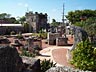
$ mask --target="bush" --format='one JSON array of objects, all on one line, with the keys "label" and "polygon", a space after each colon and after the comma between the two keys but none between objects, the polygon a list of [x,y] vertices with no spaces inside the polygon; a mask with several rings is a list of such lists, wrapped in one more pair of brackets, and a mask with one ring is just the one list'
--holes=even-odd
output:
[{"label": "bush", "polygon": [[31,57],[35,57],[36,55],[32,53],[29,53],[31,52],[24,50],[26,49],[22,49],[22,53],[19,55],[24,56]]},{"label": "bush", "polygon": [[34,36],[38,37],[38,33],[32,33],[32,36]]},{"label": "bush", "polygon": [[23,38],[22,34],[17,34],[17,38],[19,39],[23,39]]},{"label": "bush", "polygon": [[10,31],[12,32],[9,34],[14,35],[16,34],[14,31]]},{"label": "bush", "polygon": [[39,37],[43,38],[41,39],[46,39],[47,37],[47,33],[39,33]]},{"label": "bush", "polygon": [[46,59],[42,61],[41,64],[41,71],[44,72],[49,69],[49,68],[54,67],[56,66],[56,62],[55,65],[52,61],[48,60],[47,61]]},{"label": "bush", "polygon": [[41,55],[39,54],[40,48],[38,47],[34,47],[33,49],[33,53],[36,55]]},{"label": "bush", "polygon": [[32,36],[34,36],[45,39],[47,38],[47,33],[33,33]]},{"label": "bush", "polygon": [[73,56],[71,61],[71,65],[72,63],[75,67],[83,70],[96,71],[96,49],[94,48],[93,47],[91,43],[90,44],[89,40],[85,40],[87,41],[83,41],[79,43],[78,44],[75,50],[72,51],[72,56]]}]

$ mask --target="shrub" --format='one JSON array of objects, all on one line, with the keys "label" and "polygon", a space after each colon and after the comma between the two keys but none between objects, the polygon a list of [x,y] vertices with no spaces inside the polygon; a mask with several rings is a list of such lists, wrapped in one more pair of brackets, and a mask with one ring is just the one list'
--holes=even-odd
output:
[{"label": "shrub", "polygon": [[48,38],[47,37],[47,33],[39,33],[39,37],[43,38],[44,39]]},{"label": "shrub", "polygon": [[47,38],[47,33],[33,33],[32,36],[34,36],[45,39]]},{"label": "shrub", "polygon": [[23,39],[23,38],[22,34],[17,34],[17,38],[19,39]]},{"label": "shrub", "polygon": [[56,62],[54,65],[53,61],[47,60],[46,59],[42,61],[41,64],[41,71],[44,72],[49,69],[49,68],[54,67],[56,66]]},{"label": "shrub", "polygon": [[94,48],[93,47],[91,43],[90,44],[89,40],[84,40],[86,41],[83,41],[79,43],[78,44],[76,47],[76,49],[72,51],[72,56],[73,56],[71,61],[71,65],[72,63],[75,67],[83,70],[96,71],[96,49]]},{"label": "shrub", "polygon": [[31,57],[35,57],[36,55],[32,53],[29,53],[31,52],[24,50],[26,49],[22,49],[22,53],[19,55],[24,56]]},{"label": "shrub", "polygon": [[33,53],[37,55],[40,55],[39,52],[41,49],[38,45],[35,45],[33,48]]},{"label": "shrub", "polygon": [[47,33],[42,33],[42,38],[45,39],[47,38]]},{"label": "shrub", "polygon": [[12,32],[9,34],[14,35],[16,34],[14,31],[10,31]]},{"label": "shrub", "polygon": [[38,37],[38,33],[32,33],[32,36],[34,36]]}]

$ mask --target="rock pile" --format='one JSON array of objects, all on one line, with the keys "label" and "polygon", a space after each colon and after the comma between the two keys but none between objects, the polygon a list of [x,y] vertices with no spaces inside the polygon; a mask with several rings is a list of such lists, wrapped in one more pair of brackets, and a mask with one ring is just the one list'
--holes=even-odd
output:
[{"label": "rock pile", "polygon": [[8,46],[1,46],[0,49],[0,72],[41,72],[40,60],[39,59],[35,59],[30,57],[20,57],[16,49],[17,48],[12,48]]},{"label": "rock pile", "polygon": [[24,67],[24,72],[41,72],[40,60],[39,59],[35,59],[31,57],[27,57],[23,56],[22,58],[25,68]]},{"label": "rock pile", "polygon": [[1,46],[0,49],[0,72],[21,72],[23,67],[23,63],[21,58],[20,58],[18,53],[16,49],[17,48],[12,48],[8,46]]},{"label": "rock pile", "polygon": [[65,67],[53,67],[46,71],[47,72],[92,72],[90,71],[85,71],[81,70],[68,67],[64,66]]}]

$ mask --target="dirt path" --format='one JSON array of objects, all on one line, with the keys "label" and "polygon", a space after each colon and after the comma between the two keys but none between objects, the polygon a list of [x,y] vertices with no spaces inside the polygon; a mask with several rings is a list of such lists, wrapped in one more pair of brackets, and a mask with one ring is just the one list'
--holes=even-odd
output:
[{"label": "dirt path", "polygon": [[57,63],[57,66],[66,66],[64,65],[69,66],[70,66],[67,61],[66,57],[67,49],[72,48],[70,47],[66,46],[68,47],[64,46],[66,47],[62,46],[51,46],[49,47],[48,47],[40,51],[41,56],[37,56],[36,58],[42,60],[46,59],[49,60],[49,59],[55,63]]}]

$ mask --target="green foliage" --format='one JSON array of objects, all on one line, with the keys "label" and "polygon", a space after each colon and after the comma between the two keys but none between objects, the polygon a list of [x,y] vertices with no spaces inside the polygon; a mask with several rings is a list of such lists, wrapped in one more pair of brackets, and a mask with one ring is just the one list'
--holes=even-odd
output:
[{"label": "green foliage", "polygon": [[18,20],[17,21],[15,17],[11,17],[11,15],[6,13],[1,13],[0,15],[0,19],[3,20],[4,20],[4,22],[12,23],[17,24],[19,23]]},{"label": "green foliage", "polygon": [[47,37],[47,33],[46,32],[44,33],[33,33],[32,36],[34,36],[44,39],[48,38]]},{"label": "green foliage", "polygon": [[22,25],[26,20],[26,17],[25,16],[21,16],[23,17],[20,17],[18,21],[21,22]]},{"label": "green foliage", "polygon": [[19,34],[17,34],[17,38],[19,39],[23,39],[23,37],[21,33],[19,31]]},{"label": "green foliage", "polygon": [[91,17],[96,17],[96,10],[76,10],[74,11],[68,12],[68,15],[66,15],[66,18],[73,24],[77,22],[80,22],[82,20],[86,20],[87,17],[87,19]]},{"label": "green foliage", "polygon": [[85,22],[85,26],[83,27],[89,35],[89,36],[93,36],[96,35],[96,17],[94,17],[87,19]]},{"label": "green foliage", "polygon": [[77,22],[73,25],[81,27],[87,32],[89,36],[95,36],[96,34],[96,18],[94,17],[90,17],[92,18],[89,18],[84,21]]},{"label": "green foliage", "polygon": [[17,20],[13,23],[15,24],[19,24],[19,21]]},{"label": "green foliage", "polygon": [[83,41],[79,43],[76,47],[76,49],[72,51],[72,56],[73,56],[71,61],[71,65],[72,64],[77,68],[82,69],[80,70],[85,70],[96,71],[96,49],[92,47],[92,44],[87,40],[85,41],[83,43]]},{"label": "green foliage", "polygon": [[58,21],[57,23],[55,19],[52,19],[52,21],[51,26],[56,27],[60,25],[60,23]]},{"label": "green foliage", "polygon": [[9,20],[9,22],[14,23],[16,23],[16,21],[15,17],[11,17]]},{"label": "green foliage", "polygon": [[33,53],[36,55],[40,55],[39,52],[41,49],[38,45],[35,45],[33,48]]},{"label": "green foliage", "polygon": [[75,26],[84,27],[85,23],[84,21],[80,21],[82,22],[77,22],[74,24]]},{"label": "green foliage", "polygon": [[33,51],[29,51],[23,48],[21,49],[22,53],[20,54],[21,56],[34,57],[37,55],[41,55],[39,54],[39,50],[42,50],[38,47],[40,46],[34,46],[32,50]]},{"label": "green foliage", "polygon": [[46,59],[42,61],[41,64],[41,71],[44,72],[49,69],[49,68],[54,67],[56,66],[56,62],[55,65],[52,61],[48,60],[47,61]]},{"label": "green foliage", "polygon": [[52,19],[52,22],[56,22],[56,20],[54,19]]},{"label": "green foliage", "polygon": [[32,33],[32,36],[34,36],[38,37],[38,33]]},{"label": "green foliage", "polygon": [[17,34],[13,31],[9,34],[13,35]]},{"label": "green foliage", "polygon": [[47,37],[47,33],[39,33],[39,37],[43,38],[44,39],[48,38]]},{"label": "green foliage", "polygon": [[41,33],[45,33],[44,30],[45,29],[40,28],[42,29],[38,32]]},{"label": "green foliage", "polygon": [[24,28],[24,31],[25,33],[29,32],[29,24],[28,23],[24,23],[22,24]]},{"label": "green foliage", "polygon": [[31,57],[35,57],[36,55],[32,53],[30,53],[30,52],[25,50],[25,49],[20,50],[23,52],[19,55],[24,56]]},{"label": "green foliage", "polygon": [[94,39],[96,36],[96,17],[91,17],[89,18],[84,21],[77,22],[73,25],[77,26],[82,27],[87,33],[89,37],[90,41],[93,45],[94,46],[96,47],[96,40]]},{"label": "green foliage", "polygon": [[0,15],[0,19],[4,19],[3,20],[7,18],[10,18],[11,15],[6,13],[1,13]]}]

